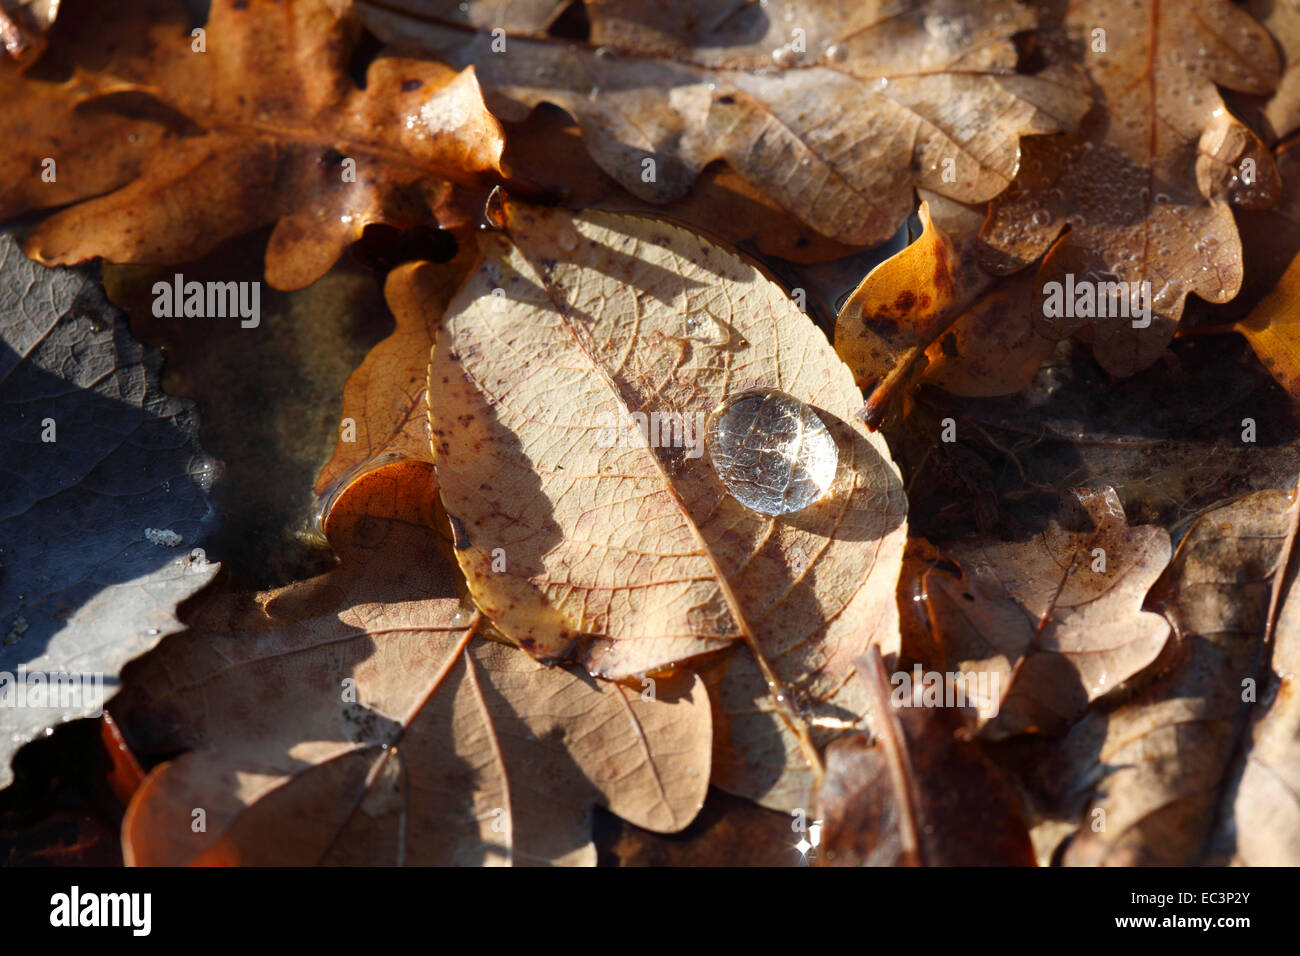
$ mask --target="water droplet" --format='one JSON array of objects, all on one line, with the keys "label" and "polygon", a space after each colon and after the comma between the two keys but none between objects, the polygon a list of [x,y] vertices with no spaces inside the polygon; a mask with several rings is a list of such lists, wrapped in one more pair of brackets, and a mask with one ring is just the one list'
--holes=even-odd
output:
[{"label": "water droplet", "polygon": [[827,60],[837,63],[844,62],[847,57],[847,51],[843,44],[835,43],[828,46],[825,50],[824,54]]},{"label": "water droplet", "polygon": [[788,64],[793,60],[794,56],[790,47],[788,45],[772,50],[772,59],[779,65],[784,66]]},{"label": "water droplet", "polygon": [[566,229],[557,236],[557,243],[565,252],[574,252],[579,246],[580,242],[580,238],[577,232],[573,230]]},{"label": "water droplet", "polygon": [[1032,214],[1031,219],[1034,225],[1041,227],[1049,225],[1052,221],[1052,216],[1050,212],[1044,209],[1038,209]]},{"label": "water droplet", "polygon": [[704,311],[696,310],[685,315],[686,338],[712,347],[724,347],[731,342],[731,328],[727,323]]},{"label": "water droplet", "polygon": [[755,388],[728,397],[713,414],[708,425],[708,447],[711,464],[731,496],[750,509],[766,515],[790,514],[806,508],[825,494],[834,478],[838,462],[838,452],[832,433],[810,407],[786,393],[768,388]]}]

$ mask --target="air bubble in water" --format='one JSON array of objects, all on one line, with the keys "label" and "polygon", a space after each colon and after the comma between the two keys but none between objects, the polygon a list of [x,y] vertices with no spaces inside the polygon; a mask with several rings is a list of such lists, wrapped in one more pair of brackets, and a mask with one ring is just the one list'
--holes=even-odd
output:
[{"label": "air bubble in water", "polygon": [[731,496],[750,509],[766,515],[790,514],[804,509],[823,496],[832,484],[838,463],[838,451],[831,433],[812,408],[786,393],[768,388],[755,388],[728,397],[711,416],[708,428],[708,448],[711,464]]}]

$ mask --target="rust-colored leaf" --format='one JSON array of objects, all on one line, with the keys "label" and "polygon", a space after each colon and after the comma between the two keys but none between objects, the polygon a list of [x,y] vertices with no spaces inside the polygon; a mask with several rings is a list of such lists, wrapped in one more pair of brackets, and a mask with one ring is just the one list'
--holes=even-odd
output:
[{"label": "rust-colored leaf", "polygon": [[[275,222],[267,251],[267,282],[280,289],[301,288],[323,274],[369,222],[409,225],[435,218],[453,182],[473,184],[499,171],[501,127],[486,109],[472,68],[458,72],[436,62],[382,55],[370,64],[364,90],[356,87],[346,73],[355,31],[349,5],[317,0],[213,0],[202,53],[184,30],[150,31],[152,45],[142,57],[108,57],[111,74],[79,74],[62,85],[34,79],[5,83],[0,140],[19,138],[26,109],[8,106],[32,97],[49,99],[57,109],[40,124],[54,145],[48,156],[80,163],[100,126],[88,127],[84,115],[111,106],[109,96],[152,102],[161,126],[180,130],[160,149],[116,147],[96,177],[99,187],[121,187],[51,216],[33,231],[26,245],[28,254],[46,263],[71,263],[98,256],[117,262],[166,263],[197,258],[224,239]],[[75,182],[66,189],[44,191],[29,182],[7,197],[0,216],[96,194],[95,183]],[[130,137],[129,123],[112,129],[113,138]],[[24,174],[41,183],[41,167]],[[62,117],[66,130],[50,123]]]},{"label": "rust-colored leaf", "polygon": [[923,362],[927,347],[956,319],[963,307],[993,280],[974,263],[973,242],[984,216],[979,212],[936,196],[942,218],[938,224],[931,216],[929,201],[922,201],[918,212],[923,231],[915,241],[871,270],[854,291],[836,317],[835,350],[854,372],[856,382],[869,393],[863,416],[869,424],[879,425],[889,402]]},{"label": "rust-colored leaf", "polygon": [[921,383],[934,385],[956,395],[982,397],[1009,395],[1026,388],[1057,344],[1038,332],[1031,319],[1029,307],[1037,280],[1032,272],[1025,271],[1002,279],[977,298],[925,351],[926,365],[920,376]]}]

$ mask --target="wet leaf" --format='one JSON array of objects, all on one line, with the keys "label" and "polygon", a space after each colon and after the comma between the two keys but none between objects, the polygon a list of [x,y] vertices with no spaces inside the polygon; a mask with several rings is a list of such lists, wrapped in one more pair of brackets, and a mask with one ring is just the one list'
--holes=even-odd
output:
[{"label": "wet leaf", "polygon": [[[1271,92],[1278,80],[1278,59],[1270,37],[1248,14],[1231,4],[1210,0],[1174,5],[1145,0],[1135,6],[1114,0],[1069,5],[1062,26],[1100,95],[1099,105],[1077,134],[1026,141],[1023,161],[1013,187],[996,199],[983,235],[991,250],[988,266],[1009,273],[1047,254],[1037,271],[1038,293],[1030,309],[1039,332],[1057,340],[1088,328],[1098,361],[1114,375],[1130,375],[1156,361],[1172,338],[1189,293],[1216,304],[1230,300],[1242,285],[1242,253],[1231,205],[1255,209],[1273,204],[1281,190],[1277,172],[1260,139],[1228,111],[1215,85],[1256,95]],[[1118,314],[1103,316],[1067,290],[1067,274],[1080,283],[1130,282],[1111,305]],[[1048,285],[1059,281],[1065,303],[1051,304]],[[1132,316],[1143,309],[1142,294],[1151,313]]]},{"label": "wet leaf", "polygon": [[260,288],[256,327],[246,327],[241,316],[154,316],[155,286],[160,281],[172,286],[178,273],[189,283],[256,283],[263,278],[267,229],[224,243],[204,258],[167,267],[104,265],[105,291],[131,315],[131,333],[139,340],[164,350],[163,387],[171,394],[194,399],[200,416],[200,444],[219,463],[220,480],[213,485],[214,522],[208,551],[243,588],[267,588],[323,573],[335,560],[315,523],[320,510],[312,484],[338,445],[351,450],[340,424],[342,396],[347,378],[392,327],[375,276],[345,258],[312,286],[291,292]]},{"label": "wet leaf", "polygon": [[559,42],[545,34],[559,6],[405,2],[357,4],[367,28],[387,42],[411,42],[458,66],[475,65],[501,119],[520,122],[537,103],[554,103],[576,118],[595,162],[634,195],[657,203],[680,199],[709,161],[724,160],[748,182],[827,236],[852,244],[875,244],[888,238],[910,213],[912,188],[919,185],[963,201],[982,202],[1001,192],[1016,174],[1019,136],[1073,127],[1089,104],[1074,76],[1050,66],[1035,76],[1017,72],[1016,34],[1038,26],[1035,10],[1010,0],[993,0],[956,11],[940,2],[842,4],[812,0],[737,5],[726,0],[647,5],[640,0],[600,0],[583,4],[591,32],[587,43]]},{"label": "wet leaf", "polygon": [[[8,102],[47,97],[58,110],[45,116],[41,128],[55,146],[47,155],[77,163],[87,160],[63,144],[65,131],[75,151],[85,149],[100,126],[88,127],[82,117],[111,106],[107,98],[146,98],[165,125],[183,133],[168,137],[165,149],[116,148],[90,182],[72,180],[66,190],[40,190],[41,164],[19,163],[32,177],[0,206],[0,217],[76,198],[87,200],[40,223],[26,242],[28,254],[46,263],[73,263],[99,255],[112,261],[162,264],[199,257],[224,239],[274,222],[267,252],[267,282],[280,289],[301,288],[322,275],[369,222],[412,225],[436,217],[453,181],[471,185],[498,171],[503,139],[498,122],[486,111],[473,69],[459,72],[434,62],[382,55],[371,63],[363,90],[352,83],[346,71],[355,31],[349,6],[297,0],[276,4],[213,0],[202,53],[194,48],[177,5],[167,8],[167,29],[148,21],[150,46],[138,56],[109,55],[106,67],[118,73],[80,73],[62,84],[32,78],[0,88]],[[19,137],[26,111],[4,108],[3,140]],[[129,141],[129,123],[111,131]],[[116,191],[90,199],[109,185],[121,185]],[[106,58],[91,44],[88,59]],[[66,131],[50,122],[62,118],[69,123]]]},{"label": "wet leaf", "polygon": [[[207,465],[194,439],[197,424],[190,404],[162,393],[158,383],[159,357],[131,340],[125,323],[87,271],[44,268],[27,260],[9,235],[0,236],[0,504],[0,700],[0,789],[11,783],[10,761],[18,747],[62,722],[98,713],[116,691],[121,667],[180,628],[173,609],[209,582],[219,569],[195,549],[205,537]],[[33,689],[37,679],[67,683],[52,707]],[[21,695],[27,706],[13,706],[14,695]]]},{"label": "wet leaf", "polygon": [[[596,802],[642,827],[669,832],[688,825],[703,801],[707,785],[710,738],[707,700],[699,679],[663,680],[650,699],[637,688],[599,682],[571,669],[543,667],[510,646],[475,637],[480,618],[463,607],[431,524],[436,497],[429,464],[403,461],[371,472],[350,486],[327,518],[326,531],[341,560],[336,571],[264,595],[228,594],[199,606],[186,631],[133,671],[129,707],[119,713],[151,752],[184,747],[190,752],[153,770],[131,804],[123,829],[128,863],[594,864],[588,811]],[[195,832],[191,820],[196,806],[206,813],[206,832]]]},{"label": "wet leaf", "polygon": [[[505,634],[542,661],[577,659],[588,671],[613,679],[652,673],[710,653],[748,645],[729,665],[718,694],[733,722],[717,731],[739,745],[792,733],[802,758],[790,772],[808,773],[816,768],[809,726],[826,719],[842,730],[859,722],[864,702],[851,676],[851,660],[873,641],[897,649],[895,587],[905,531],[903,494],[883,441],[853,419],[861,395],[822,335],[777,286],[748,263],[677,227],[646,219],[594,213],[579,216],[502,202],[492,212],[500,232],[481,236],[482,262],[453,300],[439,334],[430,370],[430,413],[440,490],[458,537],[456,555],[477,604]],[[802,511],[771,518],[730,496],[702,442],[708,421],[723,399],[753,389],[778,389],[814,411],[834,439],[838,460],[831,489]],[[714,776],[720,787],[761,797],[792,765],[783,760],[746,770],[747,750],[733,778]],[[758,457],[757,481],[775,476]],[[756,450],[769,436],[755,431]]]},{"label": "wet leaf", "polygon": [[58,14],[60,0],[13,0],[0,7],[0,72],[20,71],[28,67],[39,57],[45,46],[44,32],[50,28]]}]

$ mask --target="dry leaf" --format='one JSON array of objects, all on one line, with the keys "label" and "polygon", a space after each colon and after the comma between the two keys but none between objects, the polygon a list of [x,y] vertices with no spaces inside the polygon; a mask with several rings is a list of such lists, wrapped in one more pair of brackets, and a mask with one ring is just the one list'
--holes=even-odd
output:
[{"label": "dry leaf", "polygon": [[[1187,865],[1201,862],[1221,808],[1224,786],[1250,713],[1271,703],[1263,694],[1248,702],[1247,681],[1263,684],[1264,645],[1261,640],[1270,598],[1270,582],[1286,531],[1290,501],[1282,491],[1255,494],[1204,515],[1189,531],[1168,569],[1151,591],[1147,606],[1162,611],[1174,627],[1176,642],[1157,668],[1161,675],[1138,697],[1109,712],[1094,713],[1080,722],[1063,742],[1064,792],[1066,799],[1082,797],[1087,805],[1075,818],[1082,826],[1063,856],[1066,864]],[[1258,822],[1272,840],[1295,846],[1295,834],[1271,830],[1279,817]],[[1274,702],[1282,726],[1291,720],[1289,694],[1281,694]],[[1243,816],[1234,822],[1248,833],[1258,833],[1256,823]],[[1266,745],[1256,772],[1276,756]]]},{"label": "dry leaf", "polygon": [[431,461],[426,396],[428,361],[438,323],[451,296],[476,257],[472,241],[464,244],[456,258],[448,263],[410,262],[395,268],[385,279],[385,299],[395,318],[394,332],[373,348],[359,367],[349,377],[343,393],[340,439],[329,462],[322,469],[316,483],[316,494],[324,499],[346,487],[350,477],[376,464],[396,459]]},{"label": "dry leaf", "polygon": [[1233,328],[1243,334],[1260,360],[1278,382],[1294,397],[1300,397],[1300,317],[1296,313],[1295,303],[1300,285],[1300,254],[1287,268],[1272,291],[1259,302],[1247,317],[1234,324]]},{"label": "dry leaf", "polygon": [[919,209],[922,234],[903,250],[876,266],[859,284],[840,311],[835,326],[835,350],[854,372],[856,382],[869,394],[863,415],[868,424],[879,425],[889,401],[915,372],[929,345],[952,323],[975,296],[992,282],[992,278],[975,264],[974,241],[984,217],[979,211],[935,196],[940,221],[931,218],[931,203],[923,199]]},{"label": "dry leaf", "polygon": [[862,663],[862,679],[875,688],[872,700],[879,732],[874,744],[859,734],[834,742],[827,752],[827,777],[817,793],[817,814],[822,820],[822,859],[831,866],[955,865],[1033,865],[1034,859],[1025,821],[1013,790],[975,745],[956,736],[961,724],[951,709],[891,704],[890,683],[875,648]]},{"label": "dry leaf", "polygon": [[[500,126],[485,108],[473,69],[458,73],[439,63],[383,56],[371,63],[363,90],[346,77],[354,30],[349,7],[320,0],[288,0],[276,4],[213,0],[202,52],[194,52],[185,30],[150,30],[154,46],[139,56],[109,58],[117,74],[79,74],[61,85],[33,79],[0,87],[10,101],[47,97],[69,121],[68,135],[79,147],[90,135],[81,115],[104,106],[106,96],[146,96],[181,121],[185,135],[169,137],[166,149],[125,149],[126,158],[110,155],[100,186],[121,183],[135,165],[139,174],[117,190],[56,214],[35,228],[26,245],[28,254],[46,263],[72,263],[99,255],[116,262],[166,263],[197,258],[224,239],[276,222],[267,250],[267,282],[280,289],[301,288],[323,274],[369,222],[384,221],[407,225],[428,220],[446,198],[450,180],[471,184],[497,171],[503,143]],[[3,216],[72,199],[63,189],[44,192],[34,185],[23,187],[0,208]],[[55,143],[51,158],[77,160],[50,126],[48,113],[42,127]],[[75,199],[95,195],[94,186],[74,182]],[[0,122],[6,141],[21,132],[9,118]],[[129,136],[129,124],[114,131],[116,138]]]},{"label": "dry leaf", "polygon": [[[1112,374],[1129,375],[1154,363],[1171,339],[1189,293],[1219,304],[1235,296],[1242,282],[1241,246],[1229,203],[1249,208],[1271,205],[1280,192],[1279,176],[1262,142],[1228,112],[1215,85],[1258,95],[1272,91],[1278,79],[1278,59],[1270,37],[1246,12],[1220,0],[1195,0],[1188,4],[1095,0],[1068,5],[1063,26],[1102,99],[1078,134],[1027,141],[1016,183],[995,201],[983,237],[992,250],[988,265],[1003,272],[1022,268],[1047,252],[1036,277],[1043,293],[1035,299],[1033,317],[1039,332],[1058,340],[1090,327],[1096,359]],[[1049,282],[1067,283],[1067,275],[1086,283],[1129,282],[1127,314],[1093,319],[1084,305],[1050,317],[1045,310]],[[1131,312],[1142,307],[1143,296],[1151,314],[1133,318]]]},{"label": "dry leaf", "polygon": [[1293,3],[1270,0],[1247,0],[1241,6],[1259,21],[1278,43],[1284,58],[1284,67],[1275,92],[1261,112],[1268,122],[1274,140],[1285,138],[1300,125],[1300,29],[1300,7]]},{"label": "dry leaf", "polygon": [[[895,587],[905,532],[903,491],[883,441],[852,420],[861,396],[818,328],[755,267],[679,228],[651,220],[600,213],[576,216],[503,202],[490,212],[501,232],[481,236],[483,262],[453,300],[439,335],[430,370],[430,411],[439,486],[458,538],[457,556],[475,601],[504,632],[541,661],[575,659],[591,672],[616,678],[654,672],[745,641],[755,656],[732,661],[720,696],[744,709],[734,717],[756,733],[718,728],[741,751],[754,736],[793,731],[802,742],[800,772],[814,762],[807,725],[819,715],[852,727],[864,712],[860,689],[850,683],[851,661],[872,641],[897,649]],[[750,509],[728,494],[703,445],[705,422],[723,399],[757,388],[779,389],[816,411],[839,452],[826,494],[805,509],[777,518]],[[784,761],[742,779],[714,779],[728,790],[761,797],[789,764]],[[637,428],[636,416],[678,432]]]},{"label": "dry leaf", "polygon": [[[132,676],[133,696],[120,714],[152,750],[183,747],[193,751],[154,769],[131,804],[123,829],[128,863],[593,864],[589,807],[598,802],[639,826],[671,832],[687,825],[703,802],[708,779],[710,736],[706,694],[698,678],[661,682],[655,698],[562,668],[546,669],[509,645],[472,639],[479,617],[464,610],[430,524],[436,499],[429,464],[406,462],[369,472],[338,499],[325,528],[342,561],[339,569],[256,600],[247,595],[227,595],[202,605],[187,632],[152,656]],[[205,810],[206,832],[194,832],[193,808]]]},{"label": "dry leaf", "polygon": [[1112,487],[1074,491],[1075,501],[1046,530],[1023,541],[966,541],[947,544],[944,550],[963,564],[965,578],[932,572],[924,578],[932,626],[945,636],[951,663],[968,675],[997,680],[1000,698],[996,705],[971,713],[984,735],[993,739],[1024,732],[1060,733],[1081,716],[1089,704],[1112,691],[1153,662],[1169,638],[1169,626],[1159,615],[1140,610],[1148,589],[1168,564],[1171,551],[1168,533],[1154,526],[1129,527],[1122,504]]},{"label": "dry leaf", "polygon": [[705,167],[688,193],[669,207],[634,196],[606,174],[584,150],[579,129],[561,110],[545,107],[534,110],[523,122],[507,125],[507,145],[502,164],[514,178],[540,185],[562,197],[563,206],[577,210],[598,210],[668,216],[685,226],[712,234],[738,247],[801,264],[823,262],[852,254],[856,248],[822,236],[787,212],[721,162]]},{"label": "dry leaf", "polygon": [[[1296,690],[1300,672],[1300,607],[1295,600],[1294,559],[1292,555],[1292,576],[1286,588],[1271,643],[1269,671],[1260,676],[1253,722],[1242,745],[1246,754],[1227,789],[1214,850],[1237,866],[1300,866],[1300,693]],[[1290,505],[1293,533],[1296,503]]]},{"label": "dry leaf", "polygon": [[982,202],[1001,192],[1016,174],[1021,135],[1073,128],[1089,104],[1073,74],[1049,67],[1035,76],[1017,72],[1016,35],[1039,25],[1034,9],[1011,0],[989,0],[957,12],[946,2],[842,4],[823,0],[736,4],[726,0],[648,5],[642,0],[593,0],[583,5],[590,24],[589,43],[558,42],[545,33],[560,6],[552,3],[517,5],[403,2],[357,2],[361,21],[385,42],[415,44],[458,66],[476,65],[496,114],[506,121],[522,121],[539,102],[555,103],[576,118],[595,162],[634,195],[657,203],[680,199],[707,163],[722,158],[747,181],[822,233],[846,243],[868,245],[886,240],[910,213],[913,186],[923,186],[964,202]]},{"label": "dry leaf", "polygon": [[1011,395],[1027,387],[1056,347],[1056,343],[1036,331],[1028,306],[1038,279],[1031,271],[1024,271],[1001,280],[970,305],[925,351],[927,364],[919,379],[922,383],[934,385],[956,395],[979,397]]}]

